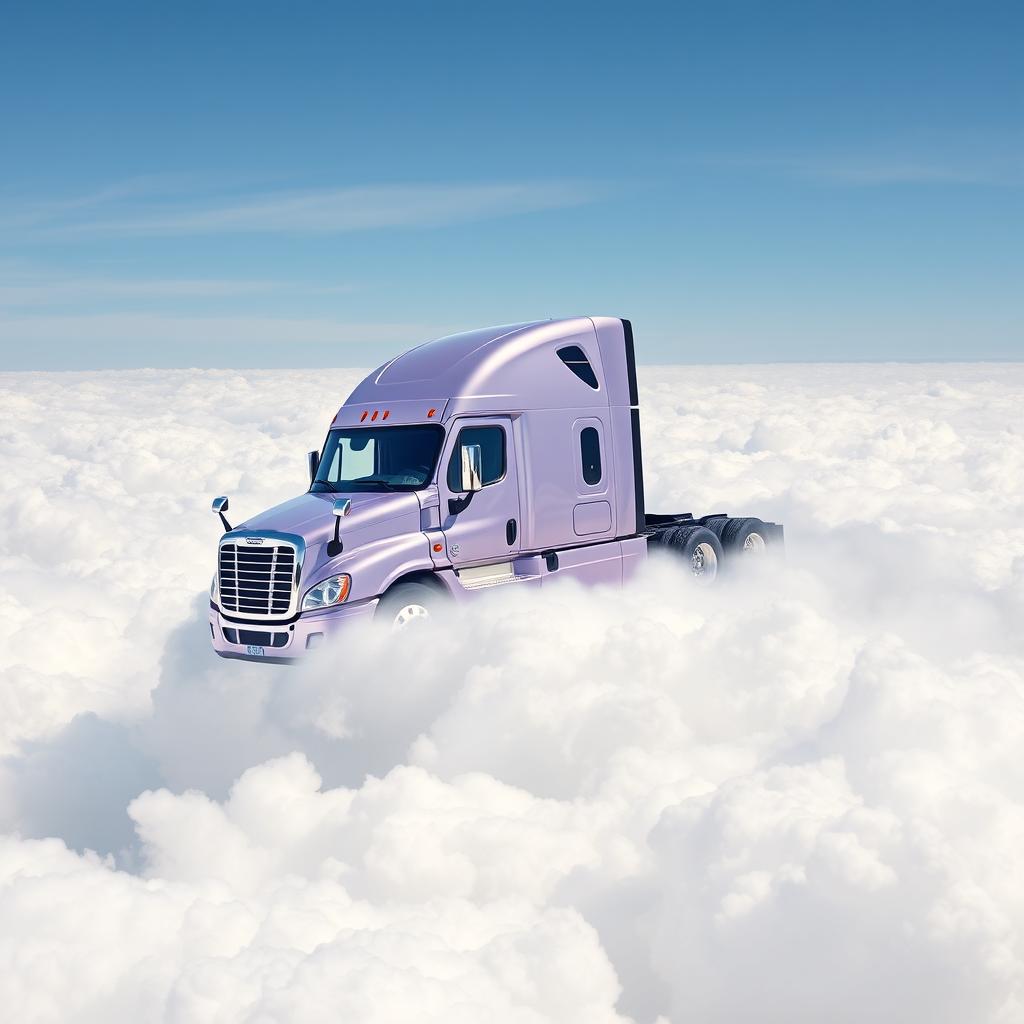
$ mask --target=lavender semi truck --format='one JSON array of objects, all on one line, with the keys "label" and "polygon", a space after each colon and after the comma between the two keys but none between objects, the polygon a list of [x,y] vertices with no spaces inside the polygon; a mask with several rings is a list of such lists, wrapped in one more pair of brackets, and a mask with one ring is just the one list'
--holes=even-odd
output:
[{"label": "lavender semi truck", "polygon": [[430,615],[448,602],[461,602],[498,585],[531,587],[569,576],[589,584],[622,584],[657,545],[678,556],[682,570],[711,583],[723,568],[783,545],[782,526],[751,518],[645,513],[638,398],[632,329],[628,320],[597,317],[534,322],[472,331],[421,344],[387,362],[364,379],[336,413],[321,453],[308,453],[309,491],[232,528],[227,520],[228,498],[212,503],[224,526],[211,593],[209,620],[214,649],[222,657],[291,662],[335,632],[375,619],[402,627]]}]

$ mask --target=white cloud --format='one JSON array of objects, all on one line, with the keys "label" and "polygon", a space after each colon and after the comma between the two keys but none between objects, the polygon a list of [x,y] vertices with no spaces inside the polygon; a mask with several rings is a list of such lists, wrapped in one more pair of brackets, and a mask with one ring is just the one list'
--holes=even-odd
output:
[{"label": "white cloud", "polygon": [[430,1020],[591,1021],[1016,1021],[1024,1010],[1024,884],[1018,858],[1024,827],[1024,526],[1024,436],[1016,414],[1024,368],[1011,366],[682,367],[645,371],[641,381],[651,509],[753,511],[787,523],[789,563],[709,592],[692,589],[664,562],[623,593],[562,587],[539,595],[506,593],[414,649],[367,632],[293,670],[218,662],[209,651],[202,614],[217,532],[207,499],[226,492],[241,515],[301,489],[304,460],[359,373],[201,371],[0,375],[0,572],[0,745],[0,823],[0,997],[9,1016],[42,1021]]}]

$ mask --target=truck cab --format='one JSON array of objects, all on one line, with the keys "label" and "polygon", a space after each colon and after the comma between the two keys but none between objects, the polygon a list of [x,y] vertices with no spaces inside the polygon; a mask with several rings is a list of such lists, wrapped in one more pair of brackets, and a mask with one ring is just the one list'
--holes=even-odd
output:
[{"label": "truck cab", "polygon": [[337,411],[320,452],[309,452],[310,490],[231,529],[226,497],[213,502],[224,524],[210,600],[210,629],[214,650],[223,657],[292,661],[337,631],[375,620],[400,628],[429,616],[446,603],[469,600],[496,586],[542,586],[567,575],[587,583],[622,585],[656,545],[680,554],[686,570],[710,583],[731,554],[737,558],[781,545],[782,527],[758,520],[645,514],[638,396],[632,330],[628,320],[603,317],[580,317],[487,328],[423,343],[369,373]]}]

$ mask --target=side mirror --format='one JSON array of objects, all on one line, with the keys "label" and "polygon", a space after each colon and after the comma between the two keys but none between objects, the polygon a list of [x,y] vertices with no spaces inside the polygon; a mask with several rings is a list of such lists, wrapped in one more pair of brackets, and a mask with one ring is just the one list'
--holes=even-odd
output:
[{"label": "side mirror", "polygon": [[339,498],[334,500],[332,510],[333,514],[337,517],[341,518],[349,515],[351,511],[351,499],[347,498]]},{"label": "side mirror", "polygon": [[319,467],[320,455],[318,451],[311,451],[307,453],[307,465],[310,484],[314,482]]},{"label": "side mirror", "polygon": [[232,528],[229,523],[224,514],[229,509],[229,501],[227,496],[221,496],[215,498],[212,503],[212,511],[219,515],[226,532],[230,532]]},{"label": "side mirror", "polygon": [[471,493],[481,490],[483,486],[482,477],[482,446],[478,444],[463,444],[461,448],[461,491]]}]

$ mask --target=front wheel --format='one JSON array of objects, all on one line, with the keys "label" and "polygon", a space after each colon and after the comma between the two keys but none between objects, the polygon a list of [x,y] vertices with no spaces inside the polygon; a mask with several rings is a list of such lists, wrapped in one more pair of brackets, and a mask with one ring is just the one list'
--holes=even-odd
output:
[{"label": "front wheel", "polygon": [[682,525],[670,530],[665,537],[664,546],[682,559],[697,582],[707,585],[713,583],[717,577],[723,560],[723,547],[715,533],[705,527],[697,525]]},{"label": "front wheel", "polygon": [[379,603],[374,618],[397,631],[402,631],[428,622],[438,614],[444,599],[434,587],[422,583],[409,582],[397,584],[387,591]]}]

